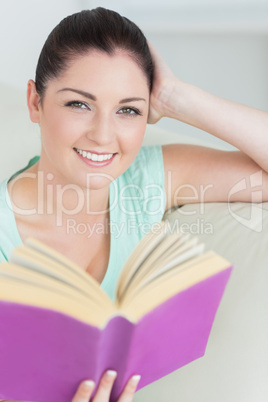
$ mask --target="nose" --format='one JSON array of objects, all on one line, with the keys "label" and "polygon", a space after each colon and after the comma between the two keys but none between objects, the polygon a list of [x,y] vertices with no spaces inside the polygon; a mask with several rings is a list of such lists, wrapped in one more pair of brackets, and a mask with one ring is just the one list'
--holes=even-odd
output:
[{"label": "nose", "polygon": [[88,130],[87,133],[87,137],[90,141],[94,141],[96,144],[100,145],[104,145],[109,144],[114,140],[115,134],[115,129],[112,117],[104,113],[99,113],[94,116],[94,118],[92,124]]}]

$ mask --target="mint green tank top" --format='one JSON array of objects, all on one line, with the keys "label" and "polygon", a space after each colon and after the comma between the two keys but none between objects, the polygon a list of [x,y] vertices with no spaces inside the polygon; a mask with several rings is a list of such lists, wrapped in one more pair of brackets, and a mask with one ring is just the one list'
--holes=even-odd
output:
[{"label": "mint green tank top", "polygon": [[[124,264],[134,248],[144,235],[149,231],[153,224],[162,220],[166,207],[166,197],[164,185],[164,171],[162,150],[161,146],[147,146],[142,148],[133,163],[123,174],[110,184],[109,192],[110,214],[110,221],[109,226],[111,237],[109,263],[106,273],[101,285],[105,292],[114,300],[118,279]],[[0,184],[0,262],[8,260],[12,250],[22,243],[16,224],[7,189],[8,178]],[[39,160],[37,156],[29,162],[28,166],[20,171],[21,173]],[[90,234],[90,230],[98,230],[98,227],[88,229]],[[83,230],[74,226],[73,230]]]}]

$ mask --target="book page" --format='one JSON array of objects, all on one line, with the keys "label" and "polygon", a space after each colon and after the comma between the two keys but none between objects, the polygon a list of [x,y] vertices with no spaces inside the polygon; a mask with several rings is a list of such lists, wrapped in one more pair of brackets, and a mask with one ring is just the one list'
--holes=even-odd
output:
[{"label": "book page", "polygon": [[176,294],[226,269],[230,268],[230,263],[225,259],[212,252],[208,252],[200,256],[194,258],[183,264],[178,265],[178,267],[160,276],[154,281],[134,292],[130,295],[126,294],[124,299],[121,302],[120,311],[128,316],[134,322],[138,321],[143,316]]},{"label": "book page", "polygon": [[19,282],[21,282],[23,287],[23,283],[28,283],[33,285],[39,288],[43,288],[52,290],[56,292],[64,294],[73,298],[76,298],[86,303],[88,302],[90,303],[97,304],[95,300],[88,295],[86,295],[80,292],[75,288],[71,287],[67,284],[63,282],[55,281],[54,278],[44,275],[41,273],[32,271],[27,268],[17,265],[13,263],[4,263],[0,265],[0,272],[1,280],[5,278]]},{"label": "book page", "polygon": [[[76,307],[71,308],[71,314],[78,319],[83,316],[83,320],[94,325],[104,325],[110,317],[120,314],[126,316],[131,320],[135,320],[176,293],[231,265],[228,262],[214,253],[207,253],[202,256],[196,256],[203,251],[203,244],[199,245],[196,238],[189,238],[189,234],[185,234],[180,232],[172,233],[168,224],[162,222],[155,231],[149,232],[141,241],[133,251],[123,269],[118,287],[117,302],[113,303],[97,281],[75,264],[49,247],[37,241],[32,239],[12,252],[10,262],[0,264],[1,289],[0,300],[8,300],[48,308],[62,312],[68,312],[68,306],[73,303]],[[89,315],[83,315],[87,311]],[[76,308],[81,309],[76,312]]]},{"label": "book page", "polygon": [[105,310],[99,306],[93,301],[77,294],[74,290],[69,288],[59,291],[58,285],[56,289],[52,286],[47,287],[43,286],[38,286],[36,282],[27,282],[19,279],[1,275],[0,286],[0,301],[17,303],[19,304],[48,309],[61,313],[91,325],[101,327],[107,322],[110,316],[116,312],[114,309]]},{"label": "book page", "polygon": [[144,236],[134,249],[126,262],[124,266],[118,282],[116,294],[117,294],[117,301],[121,298],[123,293],[132,279],[134,275],[136,275],[143,262],[151,253],[155,248],[159,245],[166,235],[168,231],[168,225],[164,221],[157,225],[156,224],[156,229],[154,232],[154,228]]},{"label": "book page", "polygon": [[155,261],[153,265],[147,265],[147,261],[145,261],[144,268],[140,269],[139,273],[142,274],[135,282],[136,276],[130,284],[123,296],[129,297],[133,294],[138,293],[140,289],[147,286],[161,276],[162,278],[175,268],[178,272],[180,266],[182,267],[184,263],[190,260],[203,253],[204,249],[204,244],[196,244],[195,238],[187,242],[168,258]]},{"label": "book page", "polygon": [[203,252],[204,245],[197,246],[198,238],[190,238],[190,234],[186,234],[177,230],[173,234],[169,225],[164,223],[159,230],[154,233],[149,232],[142,240],[140,244],[136,248],[125,265],[123,274],[117,290],[117,300],[119,304],[127,293],[132,294],[137,289],[147,283],[155,279],[158,275],[162,275],[166,271]]},{"label": "book page", "polygon": [[125,287],[124,292],[122,291],[120,301],[124,296],[125,294],[134,290],[150,278],[152,280],[160,269],[163,272],[168,270],[189,258],[193,257],[203,251],[203,246],[197,249],[196,250],[197,238],[193,238],[189,240],[189,236],[179,233],[175,233],[166,236],[163,240],[142,263],[139,269],[132,278],[131,282]]},{"label": "book page", "polygon": [[31,273],[37,271],[47,276],[53,277],[57,280],[65,283],[80,290],[80,292],[96,298],[99,303],[104,306],[110,303],[110,300],[108,296],[100,287],[99,283],[93,278],[79,267],[76,268],[76,271],[66,265],[61,264],[59,259],[53,259],[53,250],[48,254],[49,247],[45,246],[43,249],[40,245],[38,251],[31,248],[31,242],[29,246],[23,245],[15,249],[11,254],[10,261],[14,263],[28,268]]}]

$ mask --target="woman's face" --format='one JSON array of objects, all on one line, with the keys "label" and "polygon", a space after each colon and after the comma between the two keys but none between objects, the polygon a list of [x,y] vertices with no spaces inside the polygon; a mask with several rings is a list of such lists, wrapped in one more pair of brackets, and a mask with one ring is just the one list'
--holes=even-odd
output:
[{"label": "woman's face", "polygon": [[84,187],[95,189],[103,188],[127,169],[135,158],[142,144],[147,121],[149,106],[149,89],[145,74],[126,52],[121,51],[112,56],[102,52],[92,51],[88,55],[79,57],[73,61],[71,65],[59,78],[49,80],[42,104],[38,104],[37,119],[34,121],[40,123],[42,142],[40,165],[47,173],[52,173],[58,181],[65,184],[72,183]]}]

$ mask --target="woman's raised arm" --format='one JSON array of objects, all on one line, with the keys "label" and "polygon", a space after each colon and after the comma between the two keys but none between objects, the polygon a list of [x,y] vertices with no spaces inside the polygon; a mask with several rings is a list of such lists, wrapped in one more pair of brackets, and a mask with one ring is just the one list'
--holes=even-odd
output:
[{"label": "woman's raised arm", "polygon": [[153,86],[151,94],[148,123],[156,123],[162,116],[173,118],[201,129],[235,146],[239,151],[222,151],[210,148],[201,147],[181,144],[167,145],[163,147],[163,153],[166,177],[167,208],[193,202],[201,202],[252,201],[252,191],[254,191],[254,202],[268,201],[268,113],[223,99],[202,90],[190,84],[184,83],[174,75],[164,60],[153,46],[149,44],[155,67],[155,73]]},{"label": "woman's raised arm", "polygon": [[155,65],[155,75],[154,84],[151,96],[151,107],[148,122],[154,123],[164,116],[176,119],[196,127],[213,135],[231,144],[254,160],[263,170],[268,171],[268,113],[224,99],[211,94],[190,84],[181,81],[175,76],[161,56],[151,44],[150,49]]}]

